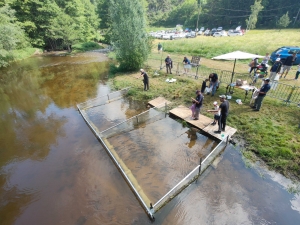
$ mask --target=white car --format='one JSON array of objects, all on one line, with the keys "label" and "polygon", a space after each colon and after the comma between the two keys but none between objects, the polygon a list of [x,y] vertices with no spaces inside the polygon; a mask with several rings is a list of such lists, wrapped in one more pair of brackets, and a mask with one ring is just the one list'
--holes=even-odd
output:
[{"label": "white car", "polygon": [[196,34],[201,35],[203,34],[203,31],[199,30],[201,31],[197,31],[199,32]]},{"label": "white car", "polygon": [[219,37],[228,36],[226,32],[227,31],[221,30],[223,31],[215,32],[213,35],[213,37]]},{"label": "white car", "polygon": [[229,30],[228,32],[228,36],[242,36],[243,34],[243,32],[238,30]]}]

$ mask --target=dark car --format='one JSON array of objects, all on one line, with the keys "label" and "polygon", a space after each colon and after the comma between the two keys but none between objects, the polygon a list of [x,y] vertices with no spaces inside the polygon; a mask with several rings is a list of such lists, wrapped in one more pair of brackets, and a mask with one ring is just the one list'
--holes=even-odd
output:
[{"label": "dark car", "polygon": [[293,64],[295,65],[299,65],[300,63],[300,47],[296,46],[284,46],[280,48],[279,48],[273,52],[272,53],[270,57],[270,60],[274,63],[277,58],[280,57],[282,62],[283,61],[286,59],[286,58],[294,53],[298,54],[296,56],[297,58]]},{"label": "dark car", "polygon": [[214,28],[210,31],[210,36],[213,36],[216,31],[217,33],[217,29],[215,28]]}]

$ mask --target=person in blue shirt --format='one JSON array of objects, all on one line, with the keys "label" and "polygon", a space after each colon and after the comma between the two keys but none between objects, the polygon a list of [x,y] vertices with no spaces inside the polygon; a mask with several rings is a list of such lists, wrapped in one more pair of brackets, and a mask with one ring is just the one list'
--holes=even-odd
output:
[{"label": "person in blue shirt", "polygon": [[191,68],[191,65],[189,59],[186,57],[185,56],[183,60],[184,68],[184,73],[188,73]]},{"label": "person in blue shirt", "polygon": [[255,98],[254,106],[252,106],[254,112],[255,111],[259,111],[261,107],[262,102],[267,93],[270,89],[271,87],[269,83],[270,79],[268,78],[266,79],[264,79],[264,84],[260,89],[258,93],[259,93],[256,99]]}]

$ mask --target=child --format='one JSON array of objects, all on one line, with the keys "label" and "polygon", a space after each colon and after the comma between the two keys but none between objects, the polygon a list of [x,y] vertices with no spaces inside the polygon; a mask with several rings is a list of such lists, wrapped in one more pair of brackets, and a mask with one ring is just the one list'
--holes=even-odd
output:
[{"label": "child", "polygon": [[[214,116],[214,120],[212,124],[211,122],[211,125],[215,125],[219,120],[220,116],[220,110],[217,109],[219,109],[218,103],[217,101],[213,102],[214,108],[214,110],[212,111],[218,110],[218,113],[217,111]],[[207,110],[209,112],[213,110]]]},{"label": "child", "polygon": [[201,88],[201,92],[203,95],[207,86],[207,81],[209,81],[209,79],[205,79],[202,84]]},{"label": "child", "polygon": [[298,67],[295,78],[295,80],[299,80],[298,79],[300,72],[300,65],[299,63]]},{"label": "child", "polygon": [[196,104],[193,100],[193,103],[191,107],[190,108],[192,112],[192,114],[191,118],[194,119],[195,117],[195,104]]}]

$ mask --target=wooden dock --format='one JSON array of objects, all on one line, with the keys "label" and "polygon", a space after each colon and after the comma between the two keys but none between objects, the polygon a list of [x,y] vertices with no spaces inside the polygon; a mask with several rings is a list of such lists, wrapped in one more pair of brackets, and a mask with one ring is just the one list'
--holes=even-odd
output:
[{"label": "wooden dock", "polygon": [[184,106],[181,105],[177,107],[171,110],[170,109],[170,113],[184,120],[190,124],[202,130],[212,136],[220,140],[221,140],[229,135],[229,137],[233,135],[237,130],[227,125],[226,126],[225,131],[220,134],[217,134],[213,132],[217,130],[218,130],[218,125],[211,125],[212,121],[214,120],[210,118],[200,114],[199,119],[200,120],[195,120],[191,119],[191,110],[188,108]]},{"label": "wooden dock", "polygon": [[165,105],[165,103],[170,104],[171,102],[162,97],[158,97],[158,98],[152,100],[147,103],[153,107],[158,107],[158,108],[166,106]]}]

